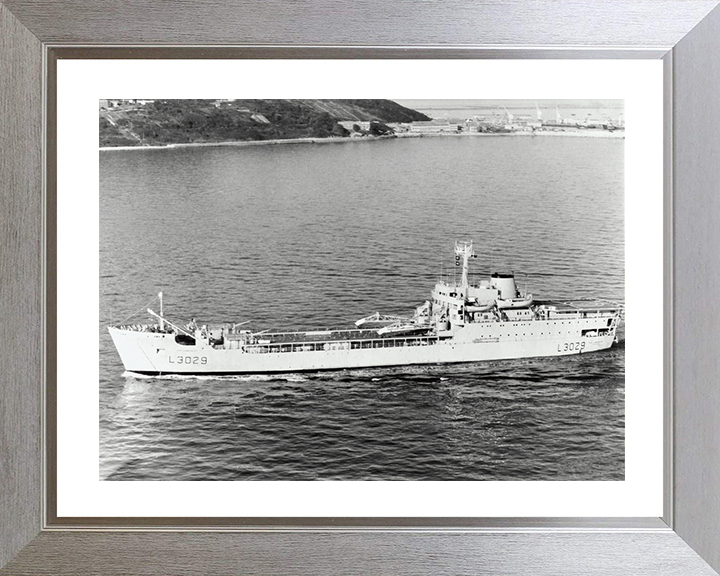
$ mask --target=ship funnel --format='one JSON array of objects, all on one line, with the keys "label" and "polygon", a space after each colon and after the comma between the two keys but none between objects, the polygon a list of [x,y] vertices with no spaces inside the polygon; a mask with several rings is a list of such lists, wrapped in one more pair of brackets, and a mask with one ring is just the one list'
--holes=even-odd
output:
[{"label": "ship funnel", "polygon": [[514,276],[514,274],[509,274],[493,273],[491,276],[491,285],[499,291],[499,297],[503,299],[516,298],[518,294]]}]

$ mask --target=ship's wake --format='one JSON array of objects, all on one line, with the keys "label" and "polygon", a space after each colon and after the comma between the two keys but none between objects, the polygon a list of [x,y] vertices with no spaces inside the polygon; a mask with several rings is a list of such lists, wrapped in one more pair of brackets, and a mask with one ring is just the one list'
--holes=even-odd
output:
[{"label": "ship's wake", "polygon": [[297,373],[269,374],[248,374],[226,375],[176,374],[151,375],[138,373],[130,371],[125,371],[122,377],[139,380],[167,380],[171,381],[175,380],[180,381],[194,380],[199,381],[244,381],[242,382],[272,381],[303,382],[309,379],[306,375]]}]

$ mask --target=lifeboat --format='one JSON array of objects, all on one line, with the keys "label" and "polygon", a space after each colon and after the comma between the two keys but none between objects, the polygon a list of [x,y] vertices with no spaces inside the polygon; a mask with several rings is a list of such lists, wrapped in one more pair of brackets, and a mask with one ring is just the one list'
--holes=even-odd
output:
[{"label": "lifeboat", "polygon": [[519,298],[498,299],[496,301],[498,309],[522,308],[530,306],[532,304],[533,300],[532,294],[528,294]]},{"label": "lifeboat", "polygon": [[465,305],[465,310],[470,313],[479,312],[483,312],[491,310],[494,306],[496,302],[492,301],[486,304],[470,305]]}]

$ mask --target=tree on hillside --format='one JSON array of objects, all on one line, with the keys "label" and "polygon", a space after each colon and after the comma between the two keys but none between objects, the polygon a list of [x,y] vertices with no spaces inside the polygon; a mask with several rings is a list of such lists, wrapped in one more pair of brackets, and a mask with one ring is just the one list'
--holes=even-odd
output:
[{"label": "tree on hillside", "polygon": [[313,119],[311,126],[311,136],[322,138],[334,136],[348,136],[349,132],[341,125],[327,112],[323,112]]},{"label": "tree on hillside", "polygon": [[318,137],[322,138],[331,136],[335,123],[335,121],[329,113],[324,112],[315,117],[310,126],[311,128],[311,135],[314,137]]},{"label": "tree on hillside", "polygon": [[370,121],[369,131],[371,135],[376,136],[394,134],[394,130],[385,124],[381,122],[375,121]]},{"label": "tree on hillside", "polygon": [[339,123],[335,123],[335,125],[332,131],[333,136],[344,137],[350,136],[350,132]]}]

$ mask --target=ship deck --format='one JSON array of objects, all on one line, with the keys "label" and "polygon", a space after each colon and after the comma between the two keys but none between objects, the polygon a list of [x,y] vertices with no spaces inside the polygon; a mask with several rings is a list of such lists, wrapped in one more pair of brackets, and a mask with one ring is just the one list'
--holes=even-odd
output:
[{"label": "ship deck", "polygon": [[[312,342],[322,343],[331,342],[369,340],[388,338],[395,336],[391,334],[384,337],[378,334],[377,329],[356,329],[354,330],[325,330],[305,331],[283,332],[271,332],[255,334],[255,342],[265,344],[286,344]],[[430,328],[418,330],[414,336],[419,336],[423,332],[427,332]],[[231,340],[240,338],[240,335],[228,335],[225,337]],[[413,336],[402,334],[396,336],[405,338]]]}]

